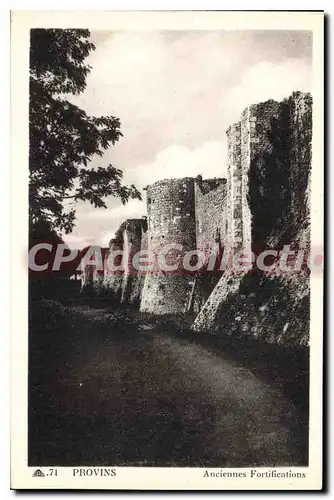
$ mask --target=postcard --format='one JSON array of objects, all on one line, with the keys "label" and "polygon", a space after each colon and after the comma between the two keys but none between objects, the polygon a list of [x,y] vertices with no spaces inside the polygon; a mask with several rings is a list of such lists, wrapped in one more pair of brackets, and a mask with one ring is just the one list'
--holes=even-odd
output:
[{"label": "postcard", "polygon": [[324,13],[319,11],[192,11],[13,11],[11,17],[11,179],[12,203],[11,270],[11,489],[156,490],[320,490],[322,486],[322,419],[324,159]]}]

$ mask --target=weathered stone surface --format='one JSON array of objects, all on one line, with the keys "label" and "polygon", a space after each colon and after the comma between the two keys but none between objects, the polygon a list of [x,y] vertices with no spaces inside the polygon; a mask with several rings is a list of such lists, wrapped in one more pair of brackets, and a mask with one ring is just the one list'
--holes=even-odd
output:
[{"label": "weathered stone surface", "polygon": [[101,270],[94,264],[85,265],[82,274],[82,291],[88,294],[105,295],[109,296],[118,302],[135,303],[139,304],[141,293],[143,286],[143,277],[133,265],[133,257],[137,252],[146,248],[147,244],[146,232],[147,228],[146,223],[146,218],[140,219],[128,219],[121,225],[116,234],[109,244],[109,248],[104,248],[96,250],[101,252],[103,265]]},{"label": "weathered stone surface", "polygon": [[[235,279],[229,283],[224,283],[224,276],[219,284],[224,285],[225,293],[221,301],[222,292],[216,287],[193,324],[192,329],[196,331],[206,331],[212,333],[237,337],[247,336],[268,343],[301,346],[308,346],[309,336],[309,292],[306,280],[301,279],[300,273],[292,273],[285,277],[274,277],[254,272],[240,278]],[[300,286],[296,294],[296,284],[300,280]]]},{"label": "weathered stone surface", "polygon": [[89,260],[89,263],[85,264],[85,260],[83,260],[81,265],[82,269],[81,280],[81,293],[88,295],[101,295],[103,288],[104,272],[103,265],[108,249],[106,248],[96,247],[95,251]]},{"label": "weathered stone surface", "polygon": [[[133,264],[134,260],[133,257],[140,251],[146,249],[147,243],[146,233],[147,229],[146,218],[139,219],[128,219],[121,225],[116,234],[115,238],[110,241],[109,250],[105,267],[103,285],[107,293],[116,300],[123,303],[131,303],[139,305],[143,284],[143,277]],[[121,250],[124,256],[119,255]]]},{"label": "weathered stone surface", "polygon": [[[140,304],[140,311],[159,314],[194,312],[198,314],[193,326],[193,330],[220,331],[226,327],[231,332],[255,337],[264,336],[268,342],[303,344],[308,343],[308,330],[309,276],[307,272],[290,273],[277,279],[276,270],[258,275],[237,275],[229,268],[225,271],[216,268],[212,273],[205,270],[208,258],[215,251],[220,258],[224,249],[253,251],[256,257],[262,250],[272,248],[279,251],[287,244],[310,251],[310,233],[309,210],[312,124],[312,97],[308,94],[296,92],[281,102],[271,100],[246,107],[237,123],[231,125],[227,131],[228,145],[227,179],[204,179],[200,176],[159,181],[147,187],[147,219],[131,219],[124,222],[110,244],[107,257],[114,251],[125,250],[124,266],[110,273],[105,265],[103,274],[87,266],[83,273],[84,289],[92,288],[98,293],[106,292],[120,302]],[[158,255],[165,246],[182,245],[182,250],[170,249],[165,260],[170,264],[182,260],[185,253],[196,249],[205,253],[204,269],[187,274],[180,265],[176,272],[162,271],[156,260]],[[153,253],[155,262],[149,273],[138,272],[131,264],[134,253],[146,249]],[[294,317],[303,314],[302,328],[298,329]],[[271,289],[269,299],[264,289]],[[289,306],[283,297],[290,297]],[[286,318],[282,317],[282,311],[286,311]]]},{"label": "weathered stone surface", "polygon": [[[166,248],[166,255],[165,260],[168,265],[176,265],[179,260],[183,258],[185,252],[196,249],[195,195],[194,178],[182,178],[159,181],[147,187],[148,235],[148,250],[156,256],[161,255],[162,249]],[[155,267],[146,275],[140,309],[141,311],[159,314],[181,313],[185,311],[191,288],[190,280],[183,272],[180,266],[175,272],[161,270],[161,265],[157,260]],[[183,250],[177,250],[175,245],[181,245]],[[171,249],[167,252],[166,245],[170,245]]]},{"label": "weathered stone surface", "polygon": [[[123,251],[123,233],[118,232],[117,236],[109,242],[109,248],[107,253],[106,260],[104,268],[104,279],[103,284],[107,295],[114,298],[115,300],[120,302],[122,294],[122,288],[124,272],[124,269],[122,265],[122,256],[118,252]],[[112,264],[116,269],[109,269]]]},{"label": "weathered stone surface", "polygon": [[228,243],[228,220],[229,212],[227,208],[227,184],[225,178],[203,180],[200,178],[196,178],[195,189],[195,206],[196,228],[196,240],[197,248],[208,255],[215,249],[217,242],[221,242],[222,247]]},{"label": "weathered stone surface", "polygon": [[[176,258],[181,261],[186,251],[198,250],[203,252],[207,262],[212,252],[218,251],[227,241],[226,179],[222,178],[204,180],[199,176],[194,178],[169,179],[157,182],[147,187],[148,219],[148,248],[157,256],[164,246],[178,244],[182,245],[183,251],[173,252],[172,248],[168,254],[167,263],[174,264]],[[217,281],[208,274],[208,279],[204,279],[201,273],[191,272],[187,274],[180,265],[176,273],[164,272],[158,266],[146,277],[141,304],[141,311],[159,314],[181,313],[199,310]],[[208,292],[208,283],[212,285]]]},{"label": "weathered stone surface", "polygon": [[[209,330],[212,332],[217,330],[218,326],[217,321],[217,316],[220,306],[230,295],[234,295],[238,293],[243,277],[243,275],[234,275],[227,272],[223,274],[193,323],[192,328],[194,331]],[[226,326],[219,323],[220,328]]]},{"label": "weathered stone surface", "polygon": [[[256,256],[265,249],[272,248],[280,252],[284,245],[289,245],[296,250],[300,248],[310,251],[309,195],[310,188],[312,117],[312,100],[310,95],[297,92],[280,103],[272,100],[245,108],[240,122],[228,128],[228,178],[227,185],[228,221],[228,238],[234,248],[252,249]],[[193,330],[221,331],[225,329],[225,334],[235,331],[242,334],[265,338],[268,342],[297,344],[304,345],[308,343],[309,331],[309,272],[289,272],[277,278],[274,267],[270,272],[257,275],[262,284],[257,287],[256,282],[245,278],[232,283],[223,275],[194,322]],[[244,289],[241,301],[239,289],[240,285]],[[271,289],[269,300],[264,289]],[[253,302],[257,307],[251,308]]]}]

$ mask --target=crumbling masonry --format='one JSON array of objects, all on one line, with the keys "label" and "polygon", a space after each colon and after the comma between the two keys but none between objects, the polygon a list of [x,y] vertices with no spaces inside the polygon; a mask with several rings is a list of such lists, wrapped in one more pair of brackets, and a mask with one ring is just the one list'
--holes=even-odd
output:
[{"label": "crumbling masonry", "polygon": [[[228,147],[227,178],[205,179],[201,177],[162,180],[146,187],[147,219],[132,219],[123,223],[105,255],[105,260],[112,251],[126,250],[128,263],[137,250],[148,250],[157,255],[163,246],[172,245],[165,261],[175,261],[177,256],[172,246],[181,243],[184,252],[191,250],[202,250],[207,257],[213,252],[221,253],[226,246],[235,250],[252,250],[257,254],[265,248],[281,249],[286,243],[308,249],[310,244],[309,225],[309,208],[312,118],[312,100],[309,94],[295,92],[281,103],[272,100],[249,106],[243,111],[240,121],[230,126],[227,131]],[[157,267],[146,273],[141,273],[127,265],[110,275],[106,268],[102,280],[101,274],[87,281],[104,293],[108,293],[121,302],[138,304],[141,311],[157,314],[169,314],[196,313],[193,330],[220,331],[227,329],[260,337],[267,320],[254,307],[245,319],[240,311],[251,300],[261,312],[267,307],[269,316],[280,314],[273,304],[280,303],[276,296],[264,297],[261,286],[270,287],[276,279],[271,276],[248,275],[231,276],[230,270],[188,274],[184,272],[166,273]],[[292,297],[290,312],[292,316],[300,313],[304,318],[309,298],[308,274],[299,274],[278,280],[272,289]],[[273,318],[274,326],[266,326],[266,340],[273,342],[293,341],[298,344],[308,343],[308,319],[303,320],[298,334],[294,321],[286,318]],[[254,294],[258,296],[258,302],[253,300]]]}]

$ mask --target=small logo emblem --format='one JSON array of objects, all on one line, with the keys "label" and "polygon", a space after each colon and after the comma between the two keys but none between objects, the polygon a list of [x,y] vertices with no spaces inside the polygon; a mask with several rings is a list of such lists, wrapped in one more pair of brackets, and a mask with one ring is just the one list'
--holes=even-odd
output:
[{"label": "small logo emblem", "polygon": [[39,469],[37,469],[32,475],[32,477],[45,477],[45,474]]}]

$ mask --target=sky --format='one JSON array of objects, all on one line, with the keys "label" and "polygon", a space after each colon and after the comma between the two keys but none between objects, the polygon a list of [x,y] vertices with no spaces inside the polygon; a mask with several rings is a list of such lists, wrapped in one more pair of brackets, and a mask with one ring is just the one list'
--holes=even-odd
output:
[{"label": "sky", "polygon": [[118,143],[107,150],[104,158],[92,159],[92,166],[112,164],[123,171],[125,184],[134,184],[142,191],[143,201],[132,200],[123,206],[117,198],[106,198],[107,209],[96,209],[88,203],[78,203],[76,227],[70,235],[64,236],[64,240],[73,248],[81,248],[90,244],[106,246],[121,223],[128,218],[137,218],[146,214],[144,186],[161,179],[201,175],[205,178],[226,176],[227,154],[226,129],[239,119],[242,111],[248,105],[271,98],[281,100],[296,90],[311,92],[312,60],[312,34],[304,31],[211,31],[91,32],[91,38],[97,49],[85,61],[93,68],[87,79],[87,88],[81,95],[73,97],[72,101],[93,116],[110,115],[120,118],[123,136]]}]

